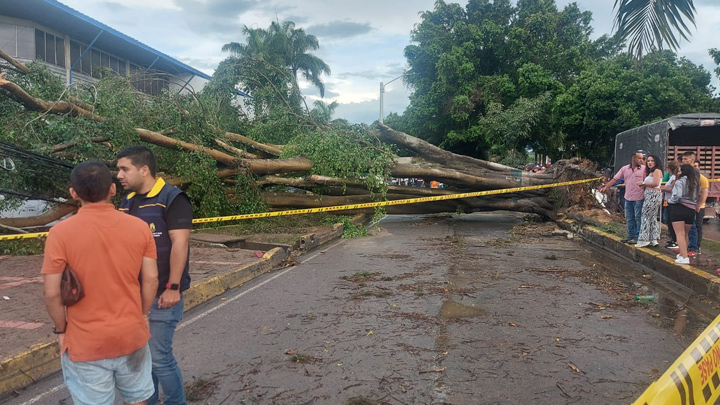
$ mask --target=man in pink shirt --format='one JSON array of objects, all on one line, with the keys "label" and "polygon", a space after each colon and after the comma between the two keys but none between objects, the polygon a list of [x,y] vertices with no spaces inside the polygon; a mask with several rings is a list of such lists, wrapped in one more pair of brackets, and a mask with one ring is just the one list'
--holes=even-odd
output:
[{"label": "man in pink shirt", "polygon": [[641,227],[641,215],[644,198],[644,189],[637,184],[645,179],[645,169],[644,162],[645,156],[643,151],[638,151],[632,154],[631,163],[622,167],[613,178],[604,185],[599,191],[604,193],[618,181],[623,179],[625,186],[625,214],[628,230],[628,236],[620,242],[633,244],[637,243],[638,234]]}]

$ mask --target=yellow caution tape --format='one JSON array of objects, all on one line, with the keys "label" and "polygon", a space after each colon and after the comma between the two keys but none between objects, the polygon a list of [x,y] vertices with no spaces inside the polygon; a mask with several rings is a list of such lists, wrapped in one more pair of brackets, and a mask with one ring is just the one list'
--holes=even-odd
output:
[{"label": "yellow caution tape", "polygon": [[669,368],[659,379],[650,385],[647,389],[632,405],[638,405],[689,404],[687,405],[713,404],[720,396],[720,343],[718,339],[720,335],[720,317],[717,317]]},{"label": "yellow caution tape", "polygon": [[193,223],[206,223],[259,218],[326,212],[369,208],[385,206],[410,204],[428,202],[476,197],[509,193],[515,193],[525,191],[579,184],[600,180],[600,178],[593,178],[559,183],[531,186],[466,193],[447,195],[395,200],[337,206],[293,210],[229,216],[195,219],[194,218]]},{"label": "yellow caution tape", "polygon": [[[336,211],[351,210],[395,205],[399,205],[419,203],[466,198],[519,192],[587,183],[599,180],[602,178],[592,178],[558,183],[503,189],[456,194],[387,201],[365,203],[326,207],[280,211],[249,214],[194,219],[192,224],[197,224],[251,219],[306,214]],[[48,236],[47,232],[39,233],[17,234],[0,236],[0,241],[38,238]]]}]

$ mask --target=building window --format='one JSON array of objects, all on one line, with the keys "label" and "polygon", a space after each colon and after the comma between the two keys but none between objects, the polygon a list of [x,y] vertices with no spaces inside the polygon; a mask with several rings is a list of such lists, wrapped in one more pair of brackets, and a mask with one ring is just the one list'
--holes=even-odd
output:
[{"label": "building window", "polygon": [[46,52],[45,51],[45,32],[35,29],[35,38],[36,58],[45,61]]},{"label": "building window", "polygon": [[35,58],[57,66],[65,67],[65,43],[64,39],[38,29],[35,29]]}]

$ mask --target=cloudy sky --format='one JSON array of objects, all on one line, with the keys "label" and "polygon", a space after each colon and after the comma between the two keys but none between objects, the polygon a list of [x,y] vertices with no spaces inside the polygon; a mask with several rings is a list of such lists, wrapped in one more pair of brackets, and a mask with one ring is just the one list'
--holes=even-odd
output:
[{"label": "cloudy sky", "polygon": [[[319,38],[321,48],[316,54],[328,63],[333,73],[326,79],[326,101],[338,101],[341,105],[336,111],[336,118],[344,118],[352,122],[370,123],[379,117],[379,82],[388,82],[401,75],[406,64],[402,49],[409,44],[410,33],[414,25],[420,21],[419,13],[433,9],[434,0],[133,0],[60,0],[61,2],[192,66],[211,75],[217,64],[228,55],[221,52],[222,45],[231,42],[245,42],[241,31],[243,26],[266,28],[276,19],[294,21],[296,25]],[[682,41],[679,53],[709,70],[714,70],[713,62],[706,52],[713,47],[720,48],[717,32],[720,27],[720,4],[715,0],[695,0],[697,29],[689,42]],[[594,38],[610,32],[612,28],[612,0],[577,0],[579,8],[593,12]],[[385,114],[392,112],[402,113],[407,105],[409,92],[398,79],[386,87],[385,100]],[[309,98],[316,96],[318,91],[307,86],[303,91]],[[570,0],[556,0],[559,9],[568,4]],[[718,79],[714,77],[713,84],[718,88]],[[465,5],[468,0],[459,0],[459,4]]]}]

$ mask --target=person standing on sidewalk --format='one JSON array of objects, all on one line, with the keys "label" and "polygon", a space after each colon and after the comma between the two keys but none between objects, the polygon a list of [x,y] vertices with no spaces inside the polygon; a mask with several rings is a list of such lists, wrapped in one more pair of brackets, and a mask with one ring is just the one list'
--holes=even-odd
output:
[{"label": "person standing on sidewalk", "polygon": [[644,201],[642,210],[642,214],[641,226],[636,247],[657,246],[661,234],[659,224],[657,218],[662,200],[662,194],[660,186],[663,175],[662,165],[657,156],[653,155],[649,155],[646,160],[646,168],[645,172],[646,176],[644,180],[637,184],[644,189]]},{"label": "person standing on sidewalk", "polygon": [[675,230],[680,253],[677,256],[675,262],[679,264],[689,264],[688,250],[688,234],[695,219],[696,209],[697,204],[700,193],[699,184],[699,175],[696,169],[692,166],[687,164],[683,164],[673,186],[672,196],[668,202],[672,206],[670,221]]},{"label": "person standing on sidewalk", "polygon": [[644,190],[637,184],[645,179],[644,151],[640,150],[632,154],[631,159],[631,163],[622,167],[611,180],[598,190],[602,193],[606,193],[608,189],[614,185],[617,181],[624,180],[625,186],[625,214],[628,230],[628,234],[627,238],[621,240],[622,243],[636,244],[642,220],[641,216],[644,199]]},{"label": "person standing on sidewalk", "polygon": [[174,335],[177,325],[182,318],[184,307],[183,292],[190,287],[189,262],[189,237],[192,224],[192,206],[186,194],[176,187],[165,184],[163,178],[157,178],[157,165],[153,152],[143,146],[134,146],[125,149],[117,154],[118,179],[125,190],[131,192],[122,201],[119,210],[141,218],[148,224],[153,234],[157,246],[159,285],[149,316],[151,337],[150,348],[152,355],[152,375],[155,391],[147,404],[154,405],[158,403],[160,386],[165,396],[164,405],[186,404],[185,391],[181,371],[173,353],[172,346]]},{"label": "person standing on sidewalk", "polygon": [[[151,357],[148,345],[150,335],[147,323],[147,315],[155,295],[158,281],[155,244],[151,233],[144,222],[116,211],[110,200],[117,193],[109,169],[100,162],[89,161],[77,165],[71,172],[71,196],[83,204],[77,214],[51,227],[46,243],[43,265],[45,305],[54,325],[60,348],[63,377],[75,404],[114,404],[115,388],[126,403],[143,404],[151,397],[154,391],[151,374]],[[61,294],[61,277],[67,265],[74,270],[85,294],[74,306],[64,307]]]},{"label": "person standing on sidewalk", "polygon": [[683,164],[688,164],[694,167],[697,171],[699,176],[700,190],[700,194],[697,205],[695,221],[689,233],[689,240],[688,253],[691,257],[700,252],[702,237],[702,230],[706,204],[707,197],[709,192],[709,181],[704,175],[700,174],[699,167],[699,162],[697,162],[695,152],[688,151],[682,154],[682,158]]},{"label": "person standing on sidewalk", "polygon": [[663,218],[665,223],[668,227],[668,233],[669,239],[665,247],[669,249],[675,250],[679,249],[675,232],[670,220],[672,206],[667,203],[671,196],[673,187],[677,176],[679,172],[680,164],[678,161],[675,160],[668,162],[666,176],[662,177],[665,184],[663,187],[665,204]]}]

